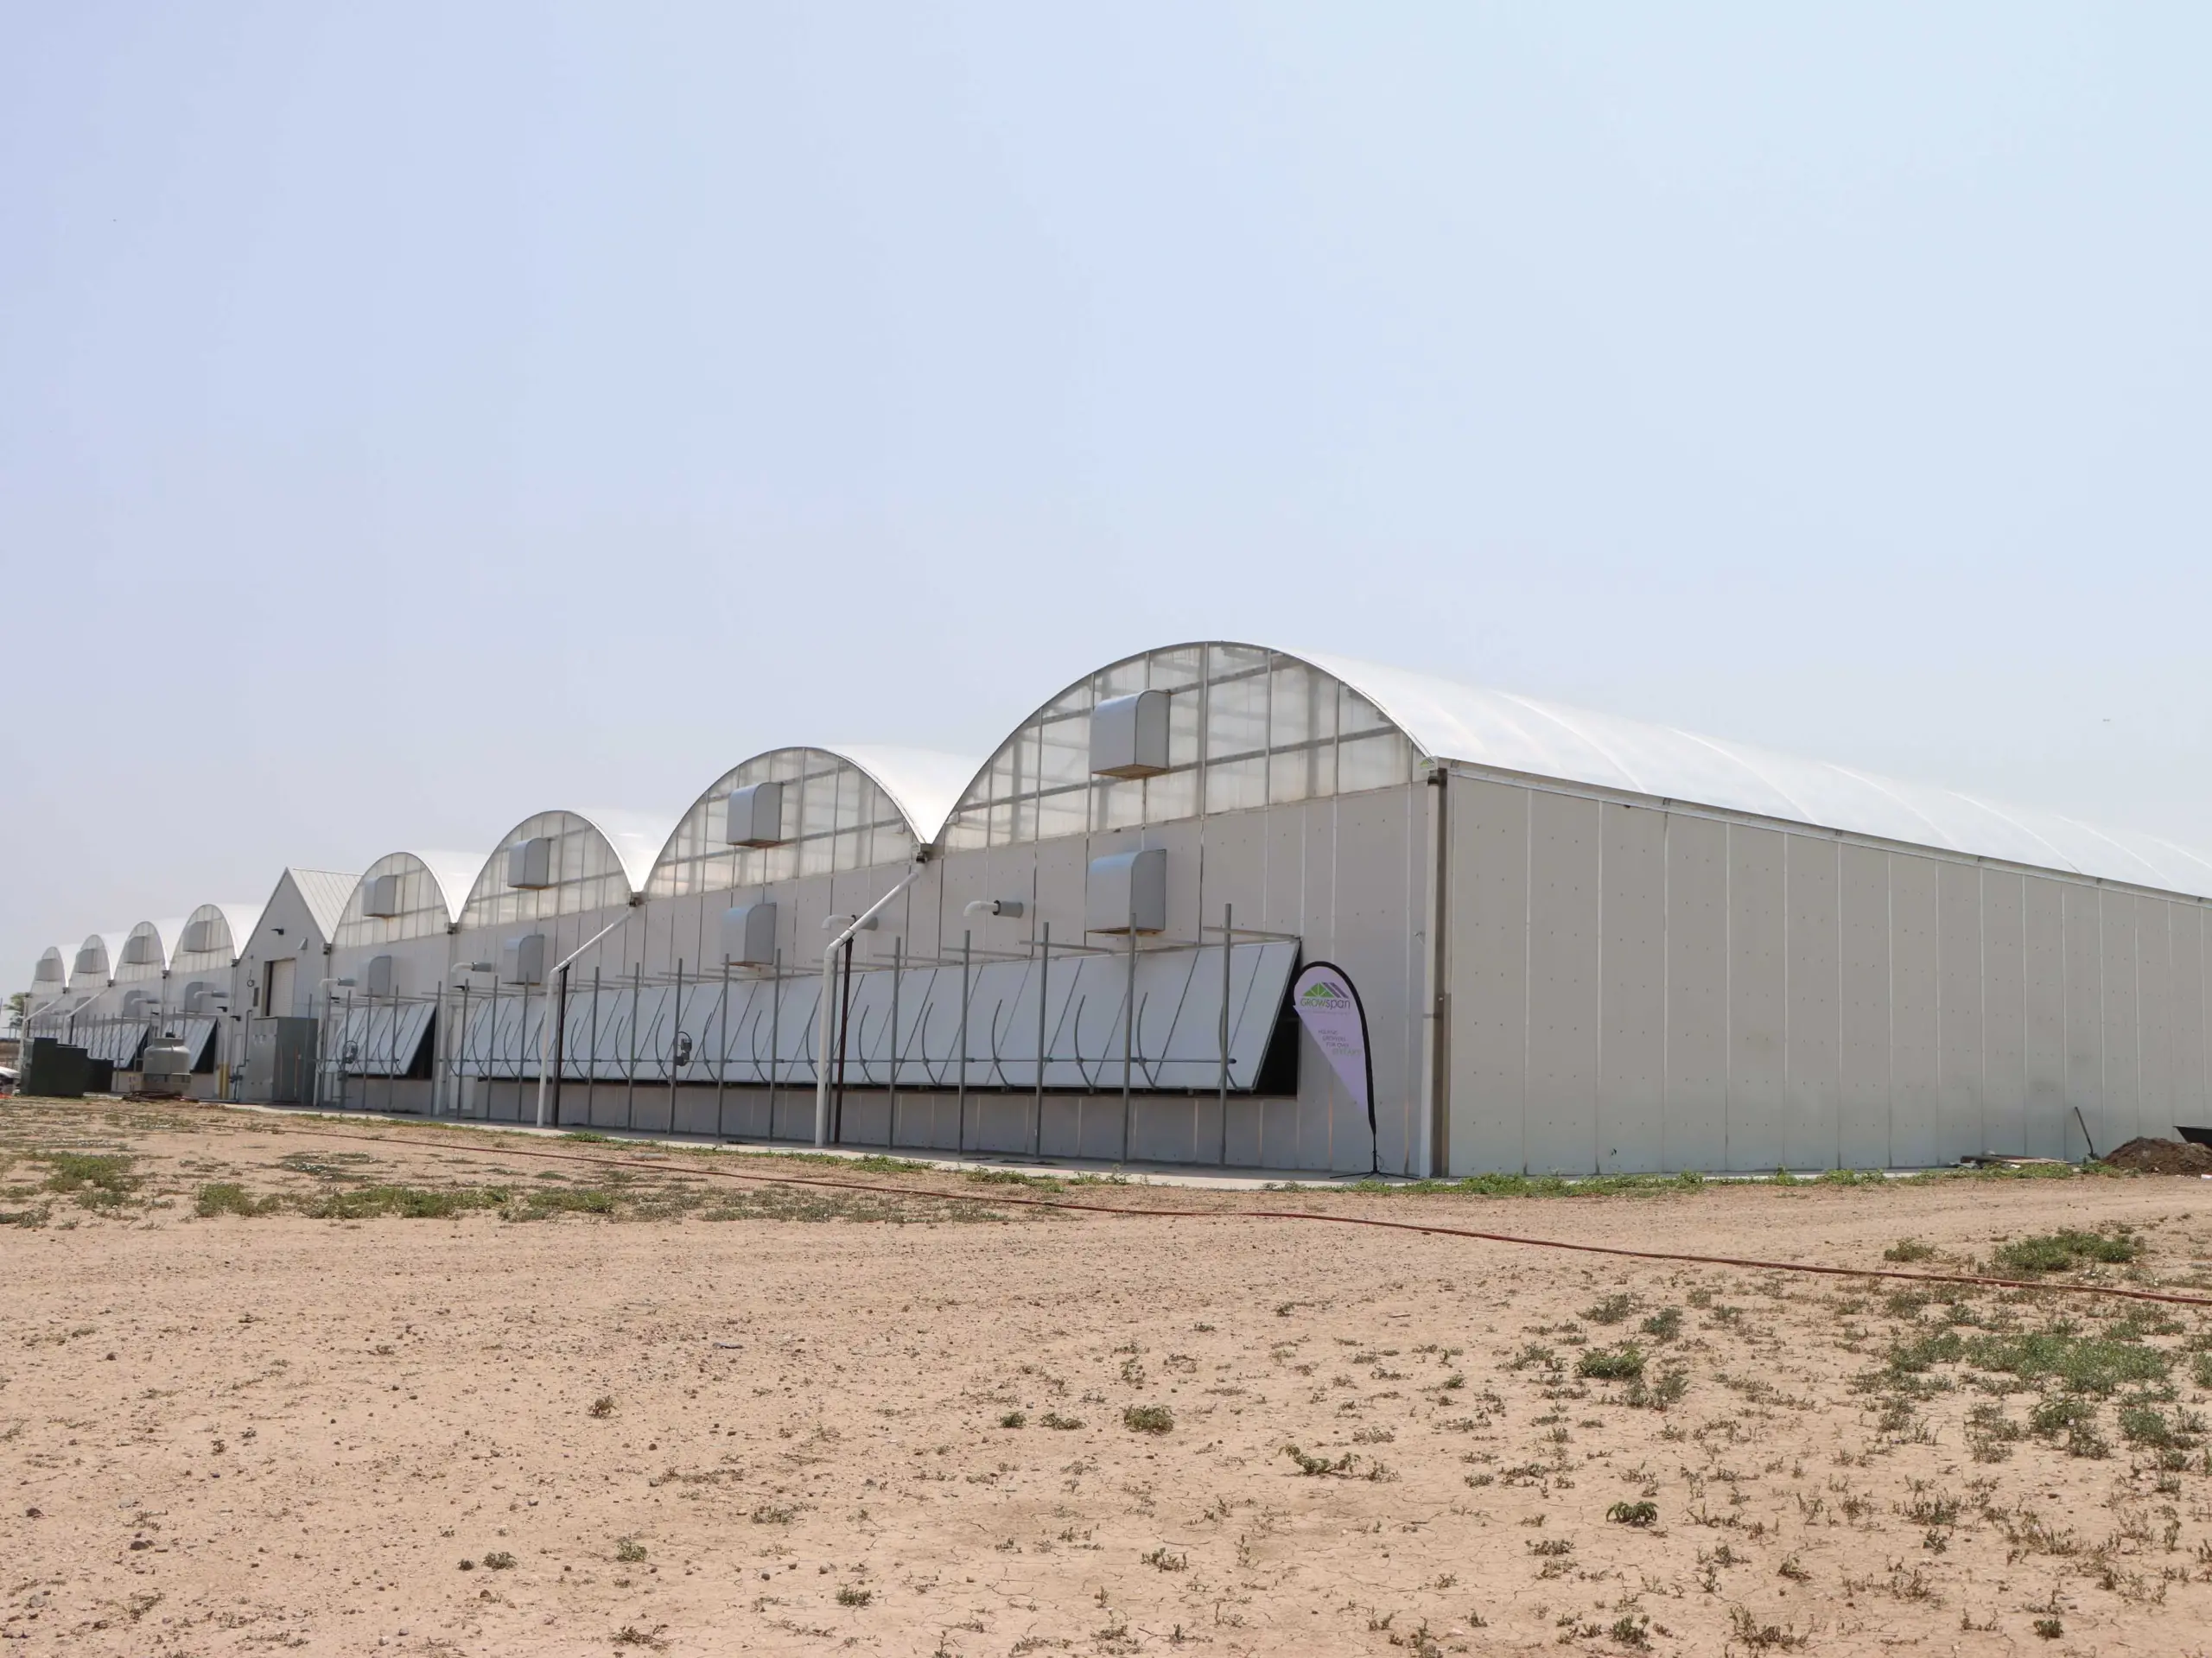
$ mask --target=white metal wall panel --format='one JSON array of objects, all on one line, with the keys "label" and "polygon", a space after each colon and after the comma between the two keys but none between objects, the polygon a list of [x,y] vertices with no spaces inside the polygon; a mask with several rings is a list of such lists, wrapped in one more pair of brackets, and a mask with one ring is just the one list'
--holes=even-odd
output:
[{"label": "white metal wall panel", "polygon": [[1891,975],[1891,1147],[1893,1161],[1903,1166],[1931,1166],[1942,1157],[1939,1048],[1940,958],[1936,862],[1900,853],[1890,855],[1892,967]]},{"label": "white metal wall panel", "polygon": [[2082,1121],[2095,1128],[2105,1115],[2105,1028],[2103,988],[2104,952],[2100,892],[2094,888],[2069,885],[2063,887],[2063,938],[2066,1009],[2066,1110],[2061,1125],[2069,1158],[2085,1155]]},{"label": "white metal wall panel", "polygon": [[2028,876],[2023,880],[2024,1094],[2021,1150],[2029,1156],[2064,1156],[2068,1141],[2067,1112],[2065,886],[2060,882]]},{"label": "white metal wall panel", "polygon": [[2107,890],[2101,894],[2104,1046],[2104,1096],[2102,1113],[2089,1119],[2097,1134],[2097,1150],[2107,1151],[2139,1133],[2139,962],[2137,943],[2137,902],[2132,894]]},{"label": "white metal wall panel", "polygon": [[1645,1171],[1662,1167],[1665,1053],[1666,816],[1656,810],[1608,804],[1602,806],[1602,921],[1598,1147],[1600,1170]]},{"label": "white metal wall panel", "polygon": [[1448,822],[1452,844],[1450,904],[1450,1151],[1452,1173],[1522,1170],[1525,1166],[1523,1126],[1528,998],[1528,791],[1510,786],[1458,778],[1452,785]]},{"label": "white metal wall panel", "polygon": [[1332,907],[1329,876],[1335,861],[1336,801],[1319,803],[1320,810],[1290,808],[1265,813],[1263,905],[1255,924],[1270,930],[1300,933],[1304,937],[1309,957],[1333,959],[1337,948],[1335,920]]},{"label": "white metal wall panel", "polygon": [[1891,1162],[1891,944],[1889,918],[1889,861],[1886,853],[1861,845],[1840,845],[1840,1020],[1837,1155],[1843,1167],[1886,1167]]},{"label": "white metal wall panel", "polygon": [[[1358,984],[1371,1014],[1382,1007],[1412,1008],[1416,994],[1408,977],[1408,918],[1425,913],[1420,886],[1408,885],[1409,867],[1418,864],[1418,835],[1409,849],[1408,810],[1422,798],[1419,788],[1409,786],[1338,797],[1332,905],[1336,934],[1331,956]],[[1402,1024],[1375,1030],[1371,1048],[1382,1167],[1396,1172],[1411,1168],[1408,1128],[1421,1120],[1419,1072],[1411,1065]],[[1322,1115],[1312,1121],[1306,1167],[1368,1167],[1373,1150],[1364,1114],[1357,1110],[1317,1051],[1301,1068],[1300,1096],[1323,1107]]]},{"label": "white metal wall panel", "polygon": [[2137,900],[2139,1110],[2135,1133],[2171,1138],[2175,1119],[2172,1088],[2172,968],[2170,918],[2175,906],[2164,899],[2140,897]]},{"label": "white metal wall panel", "polygon": [[2024,877],[1999,870],[1983,872],[1981,896],[1981,950],[1984,973],[1983,1150],[2025,1153],[2025,950],[2024,930]]},{"label": "white metal wall panel", "polygon": [[1663,1134],[1667,1168],[1716,1172],[1727,1168],[1728,1008],[1728,831],[1723,823],[1675,815],[1669,818],[1667,841],[1668,988],[1667,1099]]},{"label": "white metal wall panel", "polygon": [[1982,956],[1980,872],[1977,866],[1937,861],[1940,1113],[1936,1160],[1947,1163],[1985,1149],[1982,1099],[1984,965]]},{"label": "white metal wall panel", "polygon": [[2203,961],[2203,908],[2200,905],[2173,905],[2170,919],[2173,979],[2171,1003],[2173,1110],[2177,1126],[2212,1126],[2212,1114],[2207,1111],[2205,988]]},{"label": "white metal wall panel", "polygon": [[1732,824],[1729,830],[1729,1002],[1728,1167],[1744,1171],[1770,1171],[1782,1165],[1785,1147],[1787,962],[1783,835],[1777,832]]},{"label": "white metal wall panel", "polygon": [[1838,1153],[1836,1106],[1839,1086],[1840,956],[1837,843],[1802,836],[1786,837],[1788,1083],[1783,1163],[1792,1169],[1834,1167]]},{"label": "white metal wall panel", "polygon": [[1538,791],[1531,796],[1529,938],[1529,1026],[1526,1093],[1526,1159],[1530,1172],[1587,1173],[1597,1167],[1597,1103],[1599,1013],[1600,894],[1600,805],[1593,801]]}]

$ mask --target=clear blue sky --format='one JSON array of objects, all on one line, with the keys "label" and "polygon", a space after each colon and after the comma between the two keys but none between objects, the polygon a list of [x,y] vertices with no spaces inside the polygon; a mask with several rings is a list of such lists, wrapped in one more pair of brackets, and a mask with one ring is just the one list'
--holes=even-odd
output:
[{"label": "clear blue sky", "polygon": [[2212,9],[2199,5],[1095,5],[99,3],[0,0],[0,544],[8,659],[0,978],[22,984],[38,949],[211,900],[261,897],[286,861],[353,870],[397,846],[484,847],[528,811],[564,804],[677,808],[742,756],[782,741],[845,739],[981,750],[1068,678],[1141,645],[1211,633],[1340,650],[2212,842]]}]

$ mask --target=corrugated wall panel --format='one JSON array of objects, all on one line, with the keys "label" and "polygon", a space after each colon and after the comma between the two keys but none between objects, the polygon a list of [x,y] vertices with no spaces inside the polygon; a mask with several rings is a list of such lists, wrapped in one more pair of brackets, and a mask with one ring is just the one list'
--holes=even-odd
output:
[{"label": "corrugated wall panel", "polygon": [[1667,1094],[1663,1134],[1668,1169],[1719,1171],[1727,1167],[1728,1001],[1727,829],[1722,823],[1675,815],[1669,817],[1667,841]]},{"label": "corrugated wall panel", "polygon": [[1450,812],[1452,877],[1448,894],[1452,957],[1450,1137],[1453,1172],[1518,1171],[1524,1167],[1523,1119],[1527,1008],[1529,793],[1518,788],[1462,778],[1454,780]]},{"label": "corrugated wall panel", "polygon": [[2172,969],[2170,920],[2175,906],[2166,900],[2145,897],[2137,900],[2139,1103],[2135,1134],[2171,1137],[2173,1130],[2172,1065]]},{"label": "corrugated wall panel", "polygon": [[1788,910],[1788,1082],[1783,1161],[1791,1169],[1834,1167],[1838,1155],[1837,1101],[1838,1096],[1840,960],[1837,843],[1792,835],[1785,847]]},{"label": "corrugated wall panel", "polygon": [[[1404,916],[1425,914],[1425,901],[1417,892],[1409,912],[1408,899],[1408,813],[1424,801],[1419,790],[1408,787],[1342,797],[1337,803],[1335,899],[1337,935],[1332,959],[1351,974],[1371,1007],[1412,1008],[1416,988],[1409,982]],[[1307,1053],[1310,1078],[1301,1081],[1301,1094],[1330,1109],[1309,1125],[1306,1166],[1368,1167],[1371,1144],[1364,1115],[1355,1112],[1318,1051]],[[1419,1087],[1419,1076],[1408,1070],[1408,1048],[1387,1026],[1376,1030],[1371,1055],[1383,1168],[1406,1167],[1406,1101]]]},{"label": "corrugated wall panel", "polygon": [[1983,1151],[2024,1154],[2026,1081],[2024,1034],[2025,1009],[2023,877],[1999,871],[1983,872],[1981,902],[1982,956],[1984,967]]},{"label": "corrugated wall panel", "polygon": [[1947,1163],[1985,1149],[1982,1093],[1984,994],[1981,926],[1980,869],[1976,866],[1938,861],[1936,866],[1937,878],[1939,1005],[1938,1050],[1940,1113],[1936,1160]]},{"label": "corrugated wall panel", "polygon": [[1598,1147],[1601,1169],[1642,1171],[1661,1167],[1665,1058],[1665,816],[1657,810],[1607,804],[1602,808],[1603,921]]},{"label": "corrugated wall panel", "polygon": [[1738,1171],[1770,1171],[1783,1163],[1785,1144],[1787,967],[1784,836],[1778,832],[1731,824],[1728,834],[1729,880],[1729,1051],[1727,1166]]},{"label": "corrugated wall panel", "polygon": [[1538,791],[1530,803],[1529,999],[1525,1120],[1527,1166],[1533,1172],[1589,1172],[1597,1164],[1596,1125],[1599,1013],[1600,805],[1593,801]]},{"label": "corrugated wall panel", "polygon": [[2177,1125],[2212,1126],[2212,1113],[2207,1110],[2205,987],[2203,966],[2203,908],[2196,905],[2175,905],[2170,921],[2173,969],[2172,1023],[2173,1033],[2173,1108]]},{"label": "corrugated wall panel", "polygon": [[1929,1166],[1942,1159],[1941,1121],[1939,921],[1936,863],[1925,858],[1891,853],[1890,865],[1892,970],[1891,975],[1892,1160],[1900,1166]]},{"label": "corrugated wall panel", "polygon": [[1890,1164],[1890,1085],[1891,1014],[1888,856],[1877,849],[1847,843],[1840,847],[1841,1045],[1838,1104],[1838,1159],[1845,1167],[1883,1167]]},{"label": "corrugated wall panel", "polygon": [[2138,1008],[2137,903],[2133,894],[2107,891],[2100,894],[2104,1066],[2102,1112],[2089,1118],[2100,1153],[2139,1134],[2139,1067]]},{"label": "corrugated wall panel", "polygon": [[2068,1144],[2066,1026],[2065,885],[2053,880],[2027,876],[2023,882],[2024,1032],[2024,1101],[2022,1150],[2030,1156],[2064,1156]]},{"label": "corrugated wall panel", "polygon": [[2063,888],[2067,1109],[2061,1119],[2067,1157],[2084,1155],[2083,1120],[2094,1128],[2104,1113],[2104,1070],[2103,953],[2101,897],[2097,889],[2068,884]]}]

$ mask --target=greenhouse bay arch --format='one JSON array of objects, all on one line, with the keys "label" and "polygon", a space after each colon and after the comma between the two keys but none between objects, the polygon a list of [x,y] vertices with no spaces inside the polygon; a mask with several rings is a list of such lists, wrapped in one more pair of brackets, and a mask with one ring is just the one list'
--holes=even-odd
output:
[{"label": "greenhouse bay arch", "polygon": [[629,811],[556,810],[532,814],[505,835],[474,877],[454,925],[443,1001],[452,1011],[437,1065],[445,1096],[441,1109],[462,1115],[510,1121],[533,1120],[545,1009],[559,964],[570,960],[613,976],[642,945],[644,885],[670,829],[665,819]]},{"label": "greenhouse bay arch", "polygon": [[482,854],[399,850],[374,860],[354,884],[333,928],[327,972],[332,981],[320,1052],[317,1096],[327,1104],[426,1113],[438,1110],[446,1078],[436,1063],[442,1008],[459,997],[452,979],[454,937],[462,908],[486,860]]},{"label": "greenhouse bay arch", "polygon": [[[678,819],[645,880],[637,921],[575,964],[566,985],[552,984],[552,1001],[566,1010],[556,1043],[533,1024],[516,1026],[521,1069],[535,1076],[539,1044],[549,1051],[548,1115],[564,1124],[702,1134],[791,1136],[804,1133],[811,1112],[819,957],[828,918],[868,907],[926,852],[944,811],[976,765],[974,759],[909,749],[791,746],[754,755],[719,777]],[[886,914],[860,958],[892,963],[912,957],[912,934],[935,918],[901,910]]]}]

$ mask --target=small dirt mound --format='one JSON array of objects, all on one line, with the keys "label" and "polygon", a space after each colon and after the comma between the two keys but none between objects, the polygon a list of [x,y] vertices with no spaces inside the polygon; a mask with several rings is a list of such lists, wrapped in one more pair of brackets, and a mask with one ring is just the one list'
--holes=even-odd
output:
[{"label": "small dirt mound", "polygon": [[2212,1174],[2212,1148],[2188,1142],[2143,1136],[2128,1141],[2101,1159],[2109,1166],[2135,1172],[2183,1175]]}]

